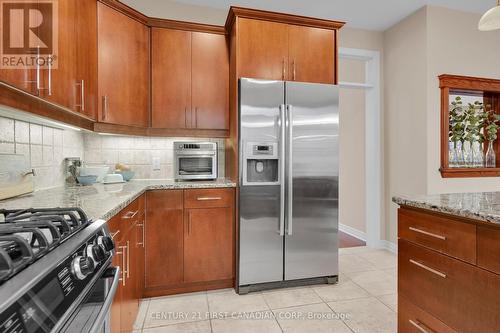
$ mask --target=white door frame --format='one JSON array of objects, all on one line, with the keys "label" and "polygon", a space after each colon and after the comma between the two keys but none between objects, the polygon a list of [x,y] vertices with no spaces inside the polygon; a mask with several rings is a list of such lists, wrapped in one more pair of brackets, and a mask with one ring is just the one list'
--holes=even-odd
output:
[{"label": "white door frame", "polygon": [[360,60],[365,61],[365,83],[340,82],[338,86],[346,88],[361,89],[366,90],[365,99],[365,190],[365,205],[366,239],[367,246],[376,247],[387,247],[386,242],[382,241],[381,230],[382,194],[383,196],[382,181],[382,167],[381,116],[380,103],[381,99],[380,84],[380,52],[369,50],[349,48],[339,48],[339,58]]}]

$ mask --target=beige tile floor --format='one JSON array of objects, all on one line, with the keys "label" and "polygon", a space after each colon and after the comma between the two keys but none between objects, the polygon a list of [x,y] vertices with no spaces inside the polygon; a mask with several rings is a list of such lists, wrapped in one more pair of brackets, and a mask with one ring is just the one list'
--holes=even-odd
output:
[{"label": "beige tile floor", "polygon": [[254,333],[309,333],[337,332],[374,333],[381,332],[385,333],[396,332],[397,303],[396,286],[396,270],[397,256],[391,252],[362,247],[340,249],[340,272],[339,283],[335,285],[318,285],[261,292],[240,296],[230,289],[147,299],[142,300],[135,326],[136,332],[153,333]]}]

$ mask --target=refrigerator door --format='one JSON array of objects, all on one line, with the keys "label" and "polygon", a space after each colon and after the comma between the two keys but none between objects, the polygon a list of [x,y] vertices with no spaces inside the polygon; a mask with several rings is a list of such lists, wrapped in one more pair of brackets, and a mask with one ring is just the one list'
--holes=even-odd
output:
[{"label": "refrigerator door", "polygon": [[287,186],[286,211],[285,263],[285,280],[290,280],[338,275],[338,214],[339,154],[338,143],[339,135],[338,87],[332,85],[285,82],[287,113],[286,139],[287,147],[287,165],[286,182]]},{"label": "refrigerator door", "polygon": [[282,184],[282,175],[284,148],[280,141],[284,134],[284,128],[280,119],[284,119],[284,82],[278,81],[267,81],[248,79],[240,79],[239,93],[240,101],[239,109],[240,115],[239,141],[240,157],[239,223],[239,269],[238,282],[240,286],[259,283],[283,281],[283,256],[284,222],[284,188]]}]

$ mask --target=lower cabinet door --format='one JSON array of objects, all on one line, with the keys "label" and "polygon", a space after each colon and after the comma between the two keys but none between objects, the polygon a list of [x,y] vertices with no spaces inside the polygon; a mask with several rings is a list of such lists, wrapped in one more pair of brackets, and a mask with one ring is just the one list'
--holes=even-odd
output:
[{"label": "lower cabinet door", "polygon": [[183,282],[183,190],[158,190],[158,191],[147,191],[146,216],[147,223],[145,238],[147,255],[145,258],[145,287],[146,291],[157,288],[162,289],[173,285],[177,285]]},{"label": "lower cabinet door", "polygon": [[226,207],[222,208],[216,208],[186,209],[184,218],[185,222],[184,243],[184,281],[188,283],[229,279],[233,278],[233,211],[231,207]]}]

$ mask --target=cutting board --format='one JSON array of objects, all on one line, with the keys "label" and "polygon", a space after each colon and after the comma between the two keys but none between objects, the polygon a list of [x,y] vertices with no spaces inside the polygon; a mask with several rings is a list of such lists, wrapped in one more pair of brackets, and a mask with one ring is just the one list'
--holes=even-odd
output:
[{"label": "cutting board", "polygon": [[33,174],[25,175],[25,173],[31,171],[26,155],[10,154],[0,154],[0,200],[6,199],[28,193],[33,192],[34,188],[33,183]]}]

